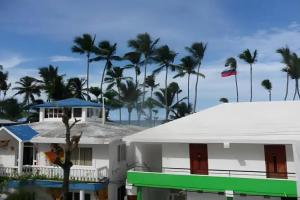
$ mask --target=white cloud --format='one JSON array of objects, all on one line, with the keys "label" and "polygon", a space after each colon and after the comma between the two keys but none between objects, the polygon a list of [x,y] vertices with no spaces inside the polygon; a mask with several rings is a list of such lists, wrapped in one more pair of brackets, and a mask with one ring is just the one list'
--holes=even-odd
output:
[{"label": "white cloud", "polygon": [[2,65],[5,69],[9,68],[13,68],[29,60],[27,59],[26,59],[20,56],[14,55],[12,56],[6,56],[0,57],[0,65]]},{"label": "white cloud", "polygon": [[74,57],[68,56],[64,56],[56,55],[58,56],[53,56],[49,57],[49,60],[52,62],[73,62],[78,61],[81,59]]}]

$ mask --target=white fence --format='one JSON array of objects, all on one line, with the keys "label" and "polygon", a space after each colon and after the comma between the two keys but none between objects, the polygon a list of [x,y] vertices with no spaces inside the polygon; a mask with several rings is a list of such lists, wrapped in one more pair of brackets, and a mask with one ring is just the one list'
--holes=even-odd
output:
[{"label": "white fence", "polygon": [[[97,182],[102,180],[107,177],[108,171],[107,167],[97,168],[81,168],[75,166],[71,168],[70,173],[70,180],[76,181],[93,182]],[[23,166],[22,173],[21,175],[37,177],[38,178],[53,179],[62,180],[63,178],[63,172],[62,168],[53,166]],[[0,167],[0,177],[18,177],[19,175],[17,171],[17,167]]]}]

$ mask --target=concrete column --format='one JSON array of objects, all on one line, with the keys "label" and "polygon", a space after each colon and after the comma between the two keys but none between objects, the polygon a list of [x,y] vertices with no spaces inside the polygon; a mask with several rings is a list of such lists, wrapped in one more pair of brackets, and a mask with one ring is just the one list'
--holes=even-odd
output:
[{"label": "concrete column", "polygon": [[137,200],[142,200],[142,187],[137,187]]},{"label": "concrete column", "polygon": [[87,108],[82,108],[82,117],[81,121],[85,122],[86,120],[87,122]]},{"label": "concrete column", "polygon": [[80,190],[80,200],[85,200],[85,194],[84,190]]},{"label": "concrete column", "polygon": [[44,120],[45,112],[45,108],[40,108],[39,115],[39,122],[43,122]]},{"label": "concrete column", "polygon": [[23,166],[23,156],[24,144],[21,140],[19,143],[18,150],[18,174],[21,175]]}]

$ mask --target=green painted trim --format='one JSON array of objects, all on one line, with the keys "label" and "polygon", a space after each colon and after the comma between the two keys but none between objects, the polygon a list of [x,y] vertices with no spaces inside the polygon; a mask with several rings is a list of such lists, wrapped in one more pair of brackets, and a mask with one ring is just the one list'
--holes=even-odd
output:
[{"label": "green painted trim", "polygon": [[195,191],[214,192],[224,192],[227,190],[231,190],[237,193],[252,195],[270,196],[283,197],[297,197],[297,190],[296,181],[291,180],[269,179],[246,178],[226,177],[209,176],[201,175],[188,175],[170,174],[162,173],[146,172],[142,172],[128,171],[127,175],[127,179],[128,183],[138,187],[150,187],[166,189],[178,189]]},{"label": "green painted trim", "polygon": [[233,197],[227,197],[226,200],[233,200]]}]

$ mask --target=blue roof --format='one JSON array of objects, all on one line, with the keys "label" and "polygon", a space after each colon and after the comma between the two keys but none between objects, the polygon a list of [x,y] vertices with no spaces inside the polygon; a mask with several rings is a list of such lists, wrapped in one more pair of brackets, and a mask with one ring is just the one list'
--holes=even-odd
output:
[{"label": "blue roof", "polygon": [[45,108],[62,107],[101,107],[101,104],[95,103],[96,102],[86,101],[81,99],[75,98],[70,98],[66,99],[57,101],[49,102],[48,102],[41,104],[33,106],[33,108]]},{"label": "blue roof", "polygon": [[13,126],[3,126],[18,138],[22,141],[27,141],[31,140],[34,136],[38,135],[38,132],[37,132],[29,126],[27,125],[17,125]]}]

